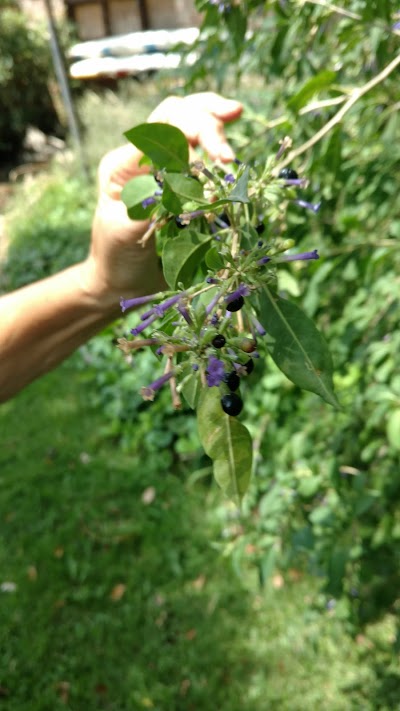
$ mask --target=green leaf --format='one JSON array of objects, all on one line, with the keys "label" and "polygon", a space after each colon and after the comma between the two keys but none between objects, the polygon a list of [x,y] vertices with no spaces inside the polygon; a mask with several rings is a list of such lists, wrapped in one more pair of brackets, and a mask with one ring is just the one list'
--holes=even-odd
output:
[{"label": "green leaf", "polygon": [[287,104],[288,108],[296,112],[308,103],[311,98],[320,91],[327,88],[332,85],[336,78],[336,72],[327,70],[325,70],[317,74],[305,83],[298,93],[289,100]]},{"label": "green leaf", "polygon": [[247,26],[247,16],[242,11],[240,7],[232,5],[229,9],[229,12],[225,13],[224,18],[230,33],[230,37],[232,41],[232,45],[238,57],[240,56],[245,41],[245,37]]},{"label": "green leaf", "polygon": [[225,263],[222,257],[219,252],[217,247],[213,247],[208,250],[205,257],[205,261],[208,268],[216,272],[224,268],[225,267]]},{"label": "green leaf", "polygon": [[238,179],[236,184],[227,199],[230,201],[236,202],[249,203],[250,201],[248,195],[249,166],[246,166],[242,175]]},{"label": "green leaf", "polygon": [[260,319],[267,332],[265,338],[270,355],[283,373],[296,385],[319,395],[327,402],[335,407],[340,407],[333,390],[332,373],[333,368],[331,356],[326,342],[313,323],[296,305],[280,297],[265,286],[264,291],[259,295]]},{"label": "green leaf", "polygon": [[182,394],[189,406],[194,410],[197,405],[200,394],[202,388],[200,378],[198,373],[192,373],[189,377],[185,379],[185,382],[182,388]]},{"label": "green leaf", "polygon": [[175,289],[178,283],[182,282],[185,288],[191,285],[192,278],[198,267],[200,261],[207,250],[213,235],[203,235],[187,228],[180,234],[166,241],[164,247],[162,256],[164,275],[167,282],[171,289]]},{"label": "green leaf", "polygon": [[201,183],[194,179],[177,173],[169,173],[164,176],[164,184],[162,201],[165,207],[171,212],[178,214],[183,211],[183,206],[189,202],[195,203],[195,207],[208,204],[203,195],[203,187]]},{"label": "green leaf", "polygon": [[152,196],[157,188],[157,184],[153,177],[149,175],[142,175],[136,177],[128,182],[124,187],[121,194],[121,198],[127,207],[129,218],[141,220],[147,219],[155,205],[151,205],[146,208],[141,207],[143,200]]},{"label": "green leaf", "polygon": [[390,413],[387,420],[387,424],[386,428],[388,440],[390,445],[396,450],[400,450],[400,409],[396,409]]},{"label": "green leaf", "polygon": [[160,168],[164,168],[169,171],[176,172],[187,169],[189,160],[189,149],[187,140],[182,131],[175,127],[162,123],[145,123],[137,126],[124,133],[128,140],[146,155],[149,156],[155,165]]},{"label": "green leaf", "polygon": [[198,428],[200,440],[207,455],[213,460],[214,476],[218,484],[227,496],[239,504],[248,488],[252,466],[252,442],[249,432],[239,420],[224,413],[220,403],[220,392],[218,387],[207,387],[202,389],[197,414]]}]

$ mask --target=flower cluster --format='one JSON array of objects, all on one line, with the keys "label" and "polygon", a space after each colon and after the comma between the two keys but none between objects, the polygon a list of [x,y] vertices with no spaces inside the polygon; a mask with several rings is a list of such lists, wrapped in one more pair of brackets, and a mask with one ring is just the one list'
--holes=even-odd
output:
[{"label": "flower cluster", "polygon": [[[319,258],[317,250],[293,253],[294,240],[279,237],[285,208],[291,203],[317,213],[321,203],[313,203],[298,197],[295,191],[307,187],[308,181],[286,166],[274,174],[272,161],[258,169],[235,159],[230,173],[219,166],[207,167],[200,160],[191,164],[189,172],[181,178],[188,186],[188,193],[201,198],[184,201],[178,189],[175,202],[164,202],[163,194],[166,172],[158,170],[153,174],[159,189],[140,203],[143,209],[151,208],[151,229],[158,228],[162,246],[176,235],[197,234],[204,240],[208,231],[210,246],[200,269],[192,268],[193,275],[201,279],[191,286],[178,284],[175,290],[127,299],[121,298],[122,312],[132,309],[144,309],[131,331],[133,340],[120,339],[118,345],[125,354],[146,347],[152,348],[156,358],[164,362],[164,372],[140,391],[144,399],[152,401],[159,389],[169,382],[175,408],[179,407],[187,385],[195,379],[204,387],[220,389],[222,410],[235,417],[242,409],[240,390],[242,382],[253,372],[260,350],[265,350],[264,340],[267,330],[258,308],[258,296],[264,287],[276,285],[276,270],[279,265],[290,262],[315,260]],[[290,145],[289,139],[284,139],[275,158],[276,165]],[[165,204],[182,205],[186,210],[169,212]],[[209,1],[225,11],[230,3]],[[195,178],[199,187],[191,186],[187,178]]]}]

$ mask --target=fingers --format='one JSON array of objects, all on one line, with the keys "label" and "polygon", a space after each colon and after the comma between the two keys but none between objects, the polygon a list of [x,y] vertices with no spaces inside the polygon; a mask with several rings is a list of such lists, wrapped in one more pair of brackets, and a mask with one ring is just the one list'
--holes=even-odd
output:
[{"label": "fingers", "polygon": [[114,199],[119,199],[122,189],[127,182],[137,175],[148,172],[148,166],[139,166],[139,164],[142,154],[137,148],[130,144],[122,146],[107,153],[102,159],[99,165],[98,172],[98,182],[100,192],[104,192]]},{"label": "fingers", "polygon": [[[227,99],[213,92],[202,92],[183,97],[168,97],[158,105],[148,118],[148,122],[159,122],[171,124],[181,129],[192,147],[199,145],[210,157],[213,161],[230,162],[236,157],[226,138],[224,128],[225,123],[236,119],[241,115],[243,107],[241,103],[235,100]],[[132,145],[125,145],[106,154],[99,165],[98,176],[100,192],[103,192],[113,199],[119,199],[122,189],[126,182],[137,175],[148,172],[148,166],[138,166],[142,153]]]},{"label": "fingers", "polygon": [[199,118],[199,127],[197,132],[196,141],[194,145],[199,144],[213,161],[219,160],[223,162],[228,162],[233,160],[235,155],[233,150],[227,141],[225,134],[223,121],[218,119],[211,115],[204,112]]},{"label": "fingers", "polygon": [[185,97],[184,101],[193,103],[193,108],[197,105],[200,110],[204,110],[212,114],[225,122],[234,120],[240,117],[243,107],[239,101],[224,98],[220,95],[213,92],[202,92]]},{"label": "fingers", "polygon": [[235,100],[230,100],[212,92],[201,92],[184,98],[178,97],[168,97],[153,111],[148,120],[150,122],[162,122],[171,124],[181,129],[192,146],[200,145],[209,155],[212,160],[220,160],[225,163],[234,160],[234,153],[226,139],[223,123],[237,119],[241,115],[243,108],[241,103]]}]

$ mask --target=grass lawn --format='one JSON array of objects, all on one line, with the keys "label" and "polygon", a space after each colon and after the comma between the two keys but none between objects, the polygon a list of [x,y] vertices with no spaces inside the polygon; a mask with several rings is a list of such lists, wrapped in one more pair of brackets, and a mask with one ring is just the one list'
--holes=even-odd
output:
[{"label": "grass lawn", "polygon": [[165,711],[222,709],[226,711],[278,709],[388,709],[394,706],[376,706],[363,690],[374,688],[376,680],[371,664],[375,654],[375,642],[365,639],[355,643],[346,635],[338,618],[313,612],[313,584],[305,578],[284,582],[278,578],[261,592],[250,570],[242,578],[235,574],[229,560],[218,553],[211,544],[222,541],[218,511],[223,504],[218,494],[204,485],[188,486],[185,480],[142,459],[139,451],[124,453],[98,436],[104,416],[89,406],[81,373],[74,367],[77,356],[3,406],[1,413],[0,506],[2,537],[0,550],[1,592],[0,708],[16,711],[123,709],[150,708]]},{"label": "grass lawn", "polygon": [[[189,472],[173,467],[167,444],[155,439],[153,452],[142,448],[140,438],[107,438],[109,412],[94,403],[101,378],[88,377],[83,353],[78,353],[53,372],[38,381],[0,408],[0,711],[98,711],[134,711],[147,708],[156,711],[320,711],[392,711],[399,708],[398,663],[389,653],[394,631],[390,617],[354,640],[348,635],[338,610],[319,612],[315,581],[298,572],[285,579],[277,575],[261,590],[254,569],[245,562],[238,571],[223,550],[227,505],[206,478],[193,483]],[[30,186],[29,215],[24,209],[28,195],[24,187],[16,197],[6,289],[66,266],[85,253],[94,192],[82,190],[78,179],[59,169]],[[88,145],[95,146],[94,136],[106,122],[96,97],[88,94]],[[114,94],[105,99],[105,110],[125,111],[136,118],[143,109],[137,98],[129,108]],[[131,428],[138,422],[139,411],[132,407]],[[99,351],[109,335],[96,338]]]}]

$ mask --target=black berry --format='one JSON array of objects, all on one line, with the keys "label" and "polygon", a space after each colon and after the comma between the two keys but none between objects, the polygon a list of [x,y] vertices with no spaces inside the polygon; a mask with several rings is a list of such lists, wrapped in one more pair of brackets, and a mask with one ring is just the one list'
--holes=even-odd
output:
[{"label": "black berry", "polygon": [[223,411],[227,414],[231,416],[235,416],[239,415],[243,407],[243,403],[241,399],[238,395],[234,393],[229,394],[225,395],[221,398],[221,404]]},{"label": "black berry", "polygon": [[229,226],[231,225],[231,223],[228,215],[225,211],[218,216],[221,221],[222,221]]},{"label": "black berry", "polygon": [[257,233],[257,234],[262,235],[265,230],[265,224],[262,222],[261,222],[256,225],[255,229]]},{"label": "black berry", "polygon": [[294,179],[298,179],[298,175],[296,171],[293,169],[287,167],[283,168],[282,168],[278,175],[278,178],[283,179],[291,180]]},{"label": "black berry", "polygon": [[240,384],[240,379],[236,372],[234,371],[229,372],[231,373],[226,373],[224,376],[223,380],[227,385],[229,389],[233,392],[237,390]]},{"label": "black berry", "polygon": [[246,369],[247,373],[247,374],[251,374],[253,372],[254,368],[254,361],[251,359],[249,359],[244,365],[243,367]]},{"label": "black berry", "polygon": [[176,226],[180,229],[186,228],[188,225],[184,222],[183,222],[179,216],[176,216],[175,219]]},{"label": "black berry", "polygon": [[239,297],[228,303],[226,307],[227,311],[233,312],[237,312],[238,311],[242,308],[244,304],[244,300],[242,296],[239,296]]},{"label": "black berry", "polygon": [[212,345],[216,348],[219,349],[223,347],[225,345],[226,341],[225,337],[221,334],[217,334],[213,339],[212,341]]}]

